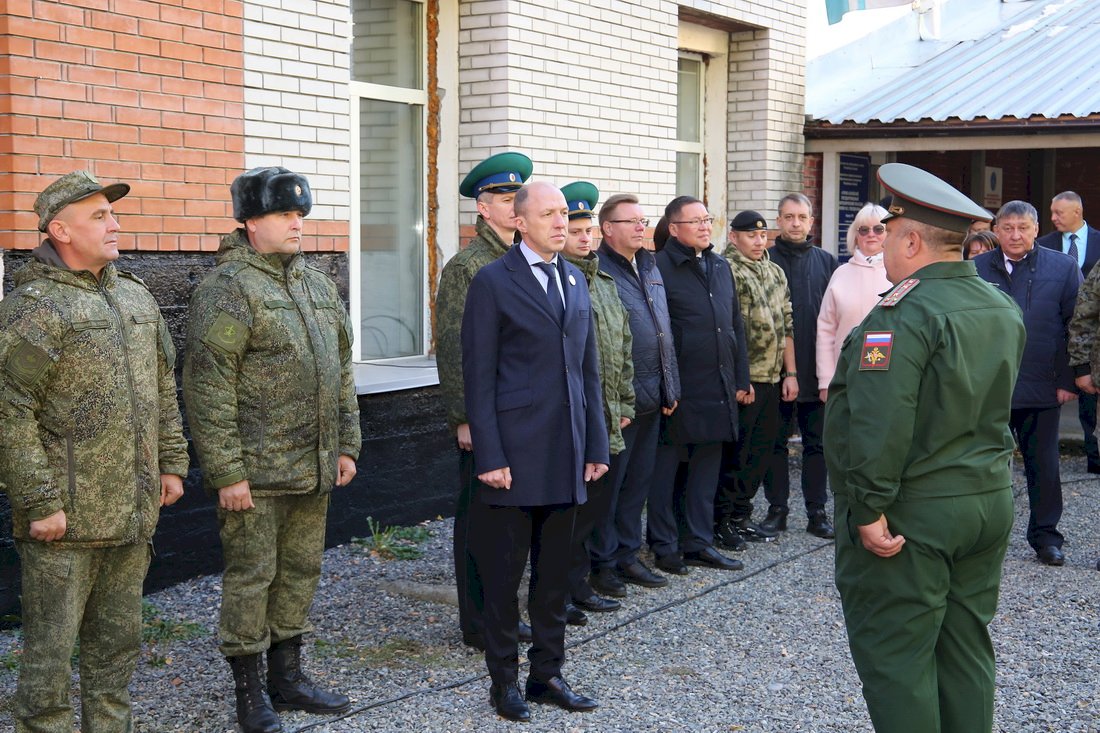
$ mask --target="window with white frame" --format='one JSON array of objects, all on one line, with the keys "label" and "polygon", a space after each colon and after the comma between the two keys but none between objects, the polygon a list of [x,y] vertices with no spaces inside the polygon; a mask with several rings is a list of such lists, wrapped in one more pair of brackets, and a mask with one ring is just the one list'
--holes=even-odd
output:
[{"label": "window with white frame", "polygon": [[357,359],[368,360],[418,356],[426,351],[425,201],[426,197],[426,103],[425,4],[416,0],[352,0],[353,29],[350,90],[353,127],[353,150],[352,173],[358,197],[352,208],[352,306],[356,327]]},{"label": "window with white frame", "polygon": [[705,97],[704,90],[705,64],[702,55],[681,52],[678,64],[676,149],[676,194],[703,198],[704,152],[703,132],[705,128],[704,119]]}]

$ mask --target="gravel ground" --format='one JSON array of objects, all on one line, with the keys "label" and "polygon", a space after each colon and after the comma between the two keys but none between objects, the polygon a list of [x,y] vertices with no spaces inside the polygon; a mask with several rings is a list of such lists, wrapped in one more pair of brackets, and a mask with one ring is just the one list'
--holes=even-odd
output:
[{"label": "gravel ground", "polygon": [[[602,707],[585,715],[534,704],[528,731],[627,733],[698,731],[869,733],[871,728],[848,651],[837,594],[832,583],[832,545],[802,532],[803,513],[795,508],[790,529],[778,542],[752,546],[740,556],[747,568],[738,574],[698,568],[658,590],[633,589],[617,614],[591,614],[588,627],[569,627],[565,676],[576,689],[599,698]],[[481,655],[461,646],[451,576],[450,521],[427,523],[431,534],[420,560],[382,561],[354,543],[329,550],[312,615],[317,630],[307,647],[307,665],[315,679],[350,694],[354,709],[340,720],[290,712],[283,717],[287,731],[408,731],[442,733],[505,731],[516,727],[497,718],[487,704],[488,683]],[[999,662],[995,730],[1007,733],[1100,733],[1100,630],[1100,576],[1095,568],[1100,549],[1095,524],[1100,512],[1100,480],[1084,473],[1083,458],[1068,455],[1063,461],[1067,566],[1058,569],[1040,566],[1023,538],[1027,501],[1017,465],[1017,519],[1005,566],[1000,609],[992,629]],[[231,678],[214,640],[221,578],[209,575],[148,597],[165,621],[200,624],[197,638],[147,646],[131,687],[138,731],[235,732]],[[19,645],[17,632],[0,633],[0,731],[12,730],[10,710]]]}]

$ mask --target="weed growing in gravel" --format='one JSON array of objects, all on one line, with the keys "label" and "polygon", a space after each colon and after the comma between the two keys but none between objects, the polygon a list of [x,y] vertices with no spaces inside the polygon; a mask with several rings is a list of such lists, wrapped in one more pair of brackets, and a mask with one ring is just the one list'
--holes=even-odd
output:
[{"label": "weed growing in gravel", "polygon": [[171,657],[161,654],[157,648],[157,644],[194,639],[207,634],[206,630],[200,623],[165,619],[160,609],[148,601],[142,600],[142,638],[144,643],[149,646],[149,654],[148,663],[155,667],[163,667],[171,662]]},{"label": "weed growing in gravel", "polygon": [[352,538],[352,543],[363,548],[371,554],[383,559],[414,560],[423,556],[423,551],[419,546],[432,536],[430,530],[422,524],[406,527],[393,526],[384,528],[369,516],[366,520],[372,536],[364,538]]}]

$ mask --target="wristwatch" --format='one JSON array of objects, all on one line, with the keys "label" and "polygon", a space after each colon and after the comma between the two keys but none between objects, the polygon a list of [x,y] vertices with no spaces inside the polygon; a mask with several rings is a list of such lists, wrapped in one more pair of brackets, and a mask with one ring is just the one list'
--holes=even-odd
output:
[{"label": "wristwatch", "polygon": [[793,377],[797,377],[797,372],[793,371],[784,371],[781,373],[781,377],[784,378]]}]

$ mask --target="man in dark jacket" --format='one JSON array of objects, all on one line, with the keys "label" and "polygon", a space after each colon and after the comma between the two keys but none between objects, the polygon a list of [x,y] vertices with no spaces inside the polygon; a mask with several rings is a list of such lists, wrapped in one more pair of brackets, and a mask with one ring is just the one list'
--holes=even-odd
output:
[{"label": "man in dark jacket", "polygon": [[799,394],[796,402],[780,402],[781,420],[785,426],[775,444],[772,467],[765,480],[765,493],[770,504],[767,516],[761,524],[768,530],[786,530],[789,507],[788,439],[796,420],[802,441],[802,490],[808,519],[807,531],[825,540],[835,536],[826,511],[826,471],[822,439],[825,404],[818,399],[816,367],[816,324],[823,297],[833,272],[839,266],[836,257],[813,244],[810,234],[814,222],[811,202],[802,194],[793,192],[779,202],[777,224],[780,234],[769,252],[771,260],[782,268],[787,278],[792,304],[797,375],[785,371],[782,376],[798,376]]},{"label": "man in dark jacket", "polygon": [[[710,243],[713,221],[702,201],[684,195],[670,202],[665,211],[671,236],[655,259],[665,283],[677,361],[682,374],[692,375],[683,382],[679,408],[664,421],[662,444],[658,447],[648,525],[651,545],[660,568],[679,574],[686,572],[685,564],[733,570],[744,566],[714,550],[714,503],[721,463],[722,443],[737,439],[738,402],[752,402],[745,332],[730,266]],[[682,487],[677,485],[676,474],[681,462],[688,463]]]},{"label": "man in dark jacket", "polygon": [[667,585],[667,579],[649,569],[637,557],[642,544],[641,514],[651,488],[661,414],[670,415],[677,405],[680,388],[664,285],[653,255],[644,246],[647,220],[636,196],[629,194],[616,194],[607,199],[599,211],[602,241],[599,251],[599,269],[613,278],[628,315],[632,339],[632,360],[634,368],[635,418],[622,431],[624,446],[615,463],[620,474],[610,517],[594,536],[592,546],[593,568],[590,582],[597,593],[622,598],[627,594],[623,581],[650,588]]},{"label": "man in dark jacket", "polygon": [[1023,313],[1027,339],[1023,359],[1013,395],[1010,425],[1024,459],[1030,506],[1027,539],[1043,564],[1058,566],[1064,564],[1063,535],[1056,529],[1063,507],[1059,468],[1058,437],[1060,406],[1076,397],[1073,373],[1069,367],[1067,344],[1069,324],[1082,278],[1078,264],[1072,257],[1035,244],[1038,225],[1036,208],[1025,201],[1010,201],[999,209],[994,230],[1000,241],[1000,248],[978,256],[974,262],[980,276],[1014,298]]}]

